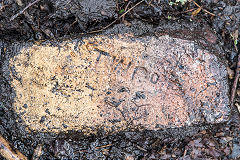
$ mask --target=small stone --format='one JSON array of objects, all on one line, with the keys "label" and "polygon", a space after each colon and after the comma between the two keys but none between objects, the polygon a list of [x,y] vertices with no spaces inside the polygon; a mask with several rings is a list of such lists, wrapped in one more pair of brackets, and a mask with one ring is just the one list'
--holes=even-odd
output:
[{"label": "small stone", "polygon": [[208,131],[204,130],[200,132],[202,134],[206,134],[207,132]]},{"label": "small stone", "polygon": [[126,20],[123,21],[123,22],[125,25],[130,27],[132,24]]},{"label": "small stone", "polygon": [[234,70],[233,70],[228,67],[227,66],[227,70],[229,78],[229,79],[233,79],[234,77]]},{"label": "small stone", "polygon": [[126,155],[125,158],[127,160],[135,160],[135,158],[134,157],[130,155]]},{"label": "small stone", "polygon": [[105,16],[109,15],[103,10],[100,11],[101,15]]}]

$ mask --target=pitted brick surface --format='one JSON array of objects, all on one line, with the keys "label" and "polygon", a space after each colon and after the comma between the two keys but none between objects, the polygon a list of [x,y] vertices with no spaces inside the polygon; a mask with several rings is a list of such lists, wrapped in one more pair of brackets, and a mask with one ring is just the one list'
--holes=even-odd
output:
[{"label": "pitted brick surface", "polygon": [[152,130],[156,130],[160,128],[177,127],[194,124],[223,122],[227,120],[229,113],[229,108],[228,87],[226,66],[219,60],[217,56],[201,48],[191,41],[174,38],[168,36],[154,37],[147,37],[137,38],[130,35],[104,36],[98,36],[78,40],[64,41],[59,46],[43,45],[33,45],[30,47],[23,47],[18,55],[14,56],[9,63],[9,70],[11,71],[12,85],[16,93],[14,106],[15,110],[32,130],[51,131],[56,132],[70,130],[83,130],[89,133],[96,132],[99,127],[103,127],[106,131],[119,131],[128,128],[135,128],[139,126]]}]

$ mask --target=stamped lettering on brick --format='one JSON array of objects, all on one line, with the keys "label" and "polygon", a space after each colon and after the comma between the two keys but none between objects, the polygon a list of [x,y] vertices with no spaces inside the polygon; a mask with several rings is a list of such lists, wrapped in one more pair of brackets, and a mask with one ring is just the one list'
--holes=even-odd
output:
[{"label": "stamped lettering on brick", "polygon": [[203,49],[191,41],[174,38],[168,36],[135,38],[125,35],[112,36],[114,37],[100,36],[61,42],[59,46],[43,45],[33,45],[29,47],[22,48],[19,54],[12,58],[9,63],[9,67],[11,72],[12,86],[16,94],[14,105],[15,110],[32,130],[56,132],[70,130],[83,130],[87,133],[96,132],[99,127],[103,128],[107,131],[119,131],[129,128],[143,127],[152,130],[157,130],[161,128],[179,127],[196,123],[216,123],[226,121],[229,114],[229,104],[226,66],[218,58],[215,54]]}]

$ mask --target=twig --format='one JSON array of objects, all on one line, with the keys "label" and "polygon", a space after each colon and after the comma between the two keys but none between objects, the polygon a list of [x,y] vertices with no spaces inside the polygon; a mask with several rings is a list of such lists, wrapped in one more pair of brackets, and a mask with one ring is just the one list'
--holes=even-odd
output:
[{"label": "twig", "polygon": [[142,151],[147,152],[147,150],[143,148],[138,145],[136,145],[137,148]]},{"label": "twig", "polygon": [[[88,32],[88,34],[101,32],[102,31],[108,28],[115,23],[129,12],[137,6],[144,2],[144,0],[143,0],[139,2],[135,5],[129,9],[115,20],[113,22],[99,30],[95,30],[95,31]],[[83,34],[85,34],[84,32]]]},{"label": "twig", "polygon": [[196,8],[192,8],[194,9],[190,9],[185,11],[179,12],[182,13],[186,13],[194,11]]},{"label": "twig", "polygon": [[10,21],[14,20],[14,19],[23,13],[24,13],[25,9],[26,10],[33,5],[40,1],[41,0],[35,0],[35,1],[29,4],[22,10],[10,18]]},{"label": "twig", "polygon": [[204,7],[202,7],[193,0],[192,1],[196,6],[200,8],[205,12],[213,16],[217,16],[216,15],[212,13],[205,9],[202,8]]},{"label": "twig", "polygon": [[194,0],[192,0],[192,1],[197,7],[202,8],[201,6],[197,4]]},{"label": "twig", "polygon": [[95,148],[97,149],[104,148],[112,146],[112,144],[108,144],[106,145],[101,146]]},{"label": "twig", "polygon": [[[132,1],[129,1],[124,10],[127,10],[128,7],[131,2]],[[123,16],[122,19],[123,22],[125,17],[125,16]]]},{"label": "twig", "polygon": [[10,160],[27,160],[27,157],[26,157],[21,153],[17,150],[14,151],[10,146],[9,142],[6,140],[0,135],[0,155],[2,155],[5,159]]},{"label": "twig", "polygon": [[185,157],[187,153],[187,151],[186,147],[185,147],[183,155],[183,157]]},{"label": "twig", "polygon": [[151,5],[152,1],[153,0],[149,0],[151,1],[147,4]]},{"label": "twig", "polygon": [[237,67],[235,72],[235,76],[232,89],[231,92],[231,98],[230,105],[232,109],[234,105],[234,98],[235,100],[237,86],[240,75],[240,55],[239,53],[238,58]]},{"label": "twig", "polygon": [[77,17],[74,22],[71,24],[70,24],[69,28],[70,28],[75,24],[77,23]]}]

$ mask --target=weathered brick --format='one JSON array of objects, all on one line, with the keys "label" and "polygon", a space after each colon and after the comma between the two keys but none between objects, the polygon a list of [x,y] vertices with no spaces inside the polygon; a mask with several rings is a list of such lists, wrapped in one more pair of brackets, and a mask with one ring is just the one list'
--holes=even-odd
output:
[{"label": "weathered brick", "polygon": [[103,128],[107,131],[118,131],[130,128],[144,127],[145,129],[156,130],[160,128],[179,127],[187,125],[206,123],[217,123],[226,121],[229,114],[229,105],[227,73],[225,64],[214,54],[207,50],[202,48],[192,41],[177,38],[173,38],[167,35],[157,36],[144,36],[140,38],[125,34],[112,36],[100,35],[72,40],[63,41],[54,46],[47,42],[43,44],[32,44],[21,48],[19,54],[11,58],[9,62],[10,75],[12,79],[12,86],[16,93],[14,108],[28,126],[33,130],[50,131],[56,132],[70,130],[83,130],[86,132],[96,132],[99,127]]}]

